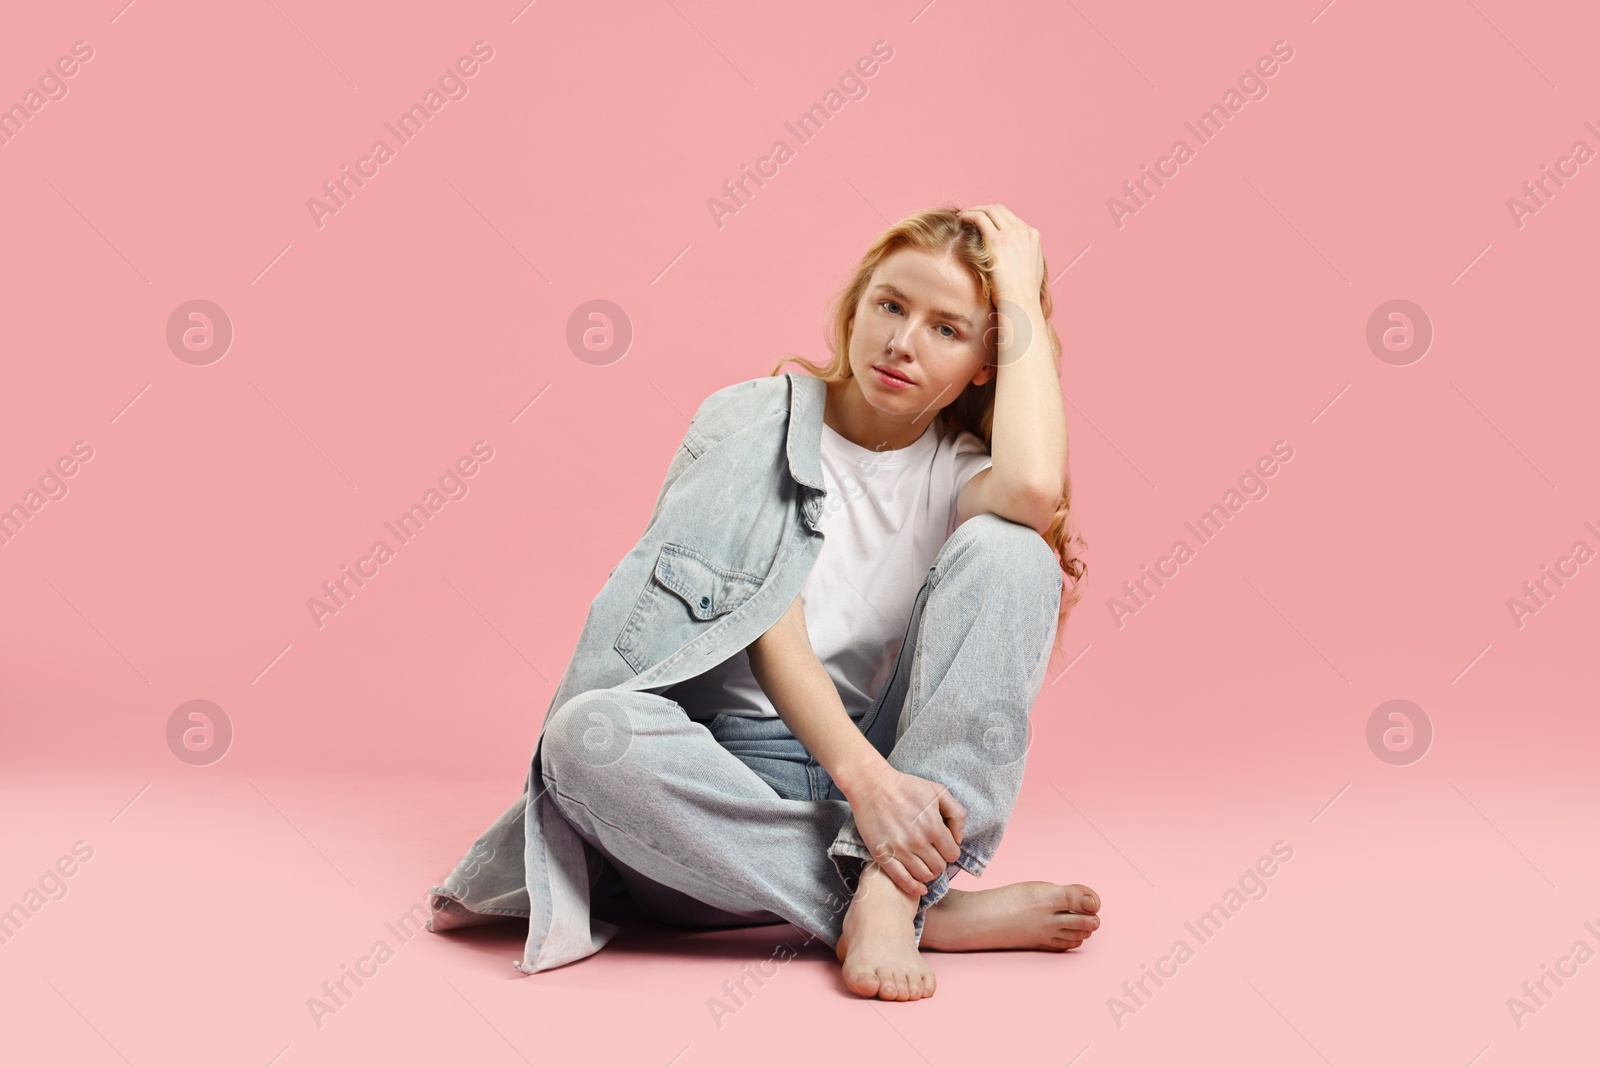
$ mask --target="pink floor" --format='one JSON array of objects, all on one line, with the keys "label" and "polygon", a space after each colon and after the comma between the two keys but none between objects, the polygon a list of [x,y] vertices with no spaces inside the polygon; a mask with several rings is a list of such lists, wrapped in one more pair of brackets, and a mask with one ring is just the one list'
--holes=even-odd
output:
[{"label": "pink floor", "polygon": [[[348,775],[8,774],[0,805],[28,819],[6,824],[0,879],[10,901],[80,839],[94,852],[0,953],[7,1047],[28,1051],[10,1062],[95,1064],[544,1063],[553,1050],[582,1062],[713,1064],[803,1061],[795,1043],[824,1034],[861,1054],[894,1062],[1161,1063],[1578,1063],[1593,1039],[1600,969],[1566,962],[1577,973],[1520,1022],[1508,1006],[1578,943],[1600,945],[1600,864],[1596,858],[1592,748],[1552,744],[1539,725],[1582,709],[1488,685],[1450,705],[1451,737],[1410,768],[1385,766],[1349,737],[1346,693],[1296,685],[1287,674],[1235,679],[1225,688],[1189,694],[1166,730],[1095,685],[1085,656],[1041,701],[1035,743],[1076,753],[1052,766],[1031,756],[1021,808],[983,885],[1030,878],[1086,882],[1104,896],[1104,926],[1080,951],[932,955],[939,990],[923,1004],[867,1003],[847,993],[829,952],[785,925],[721,932],[677,932],[638,920],[597,956],[548,973],[517,977],[520,928],[510,925],[451,935],[396,936],[394,925],[508,799],[505,783]],[[1240,760],[1238,744],[1206,725],[1240,706],[1254,709],[1237,726],[1270,747],[1301,716],[1326,722],[1292,760]],[[307,1003],[382,940],[393,952],[337,1011],[317,1013]],[[1230,901],[1224,896],[1274,846],[1291,857]],[[1144,774],[1110,770],[1103,753],[1115,744],[1143,746]],[[1216,903],[1233,910],[1203,941],[1191,927]],[[759,966],[771,976],[735,1001],[723,989]],[[1159,964],[1170,976],[1135,1000],[1123,990]],[[1193,954],[1163,964],[1180,939]],[[1537,762],[1542,775],[1504,773]]]}]

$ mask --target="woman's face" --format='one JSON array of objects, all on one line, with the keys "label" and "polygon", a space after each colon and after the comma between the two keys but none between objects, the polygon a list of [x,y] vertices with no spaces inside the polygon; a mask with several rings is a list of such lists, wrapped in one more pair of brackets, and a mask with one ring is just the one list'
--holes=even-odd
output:
[{"label": "woman's face", "polygon": [[866,400],[882,413],[913,417],[943,408],[956,399],[968,384],[985,384],[996,372],[989,364],[990,305],[982,296],[975,280],[956,261],[901,247],[879,263],[855,310],[848,362]]}]

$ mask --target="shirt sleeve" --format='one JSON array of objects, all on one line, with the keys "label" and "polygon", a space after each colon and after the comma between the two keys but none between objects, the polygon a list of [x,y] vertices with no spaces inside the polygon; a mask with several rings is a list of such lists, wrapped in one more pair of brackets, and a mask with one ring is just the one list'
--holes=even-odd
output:
[{"label": "shirt sleeve", "polygon": [[962,489],[971,478],[984,469],[992,466],[992,458],[979,437],[969,431],[962,431],[956,439],[954,461],[954,487],[951,496],[946,537],[953,533],[957,524],[957,500]]}]

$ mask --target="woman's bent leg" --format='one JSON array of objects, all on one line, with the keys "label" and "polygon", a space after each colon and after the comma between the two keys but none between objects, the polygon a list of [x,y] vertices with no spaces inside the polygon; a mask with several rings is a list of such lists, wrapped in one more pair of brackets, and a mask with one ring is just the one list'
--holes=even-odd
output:
[{"label": "woman's bent leg", "polygon": [[[863,731],[897,770],[943,784],[968,812],[959,856],[929,886],[918,907],[914,928],[920,943],[926,909],[943,897],[957,868],[978,877],[997,849],[1020,790],[1029,735],[1028,716],[1040,690],[1056,631],[1062,584],[1060,567],[1047,542],[1033,529],[992,514],[981,514],[961,524],[943,546],[916,601],[908,631],[889,683],[863,718]],[[828,850],[842,876],[854,880],[860,861],[872,858],[852,818],[846,820]]]},{"label": "woman's bent leg", "polygon": [[[657,694],[606,689],[582,694],[558,707],[544,730],[541,767],[549,794],[564,817],[583,838],[614,862],[625,880],[657,884],[708,906],[706,913],[748,917],[750,923],[789,921],[834,947],[854,883],[845,881],[826,851],[850,813],[844,800],[801,801],[784,799],[672,700]],[[672,908],[671,894],[650,894],[646,883],[647,905]]]}]

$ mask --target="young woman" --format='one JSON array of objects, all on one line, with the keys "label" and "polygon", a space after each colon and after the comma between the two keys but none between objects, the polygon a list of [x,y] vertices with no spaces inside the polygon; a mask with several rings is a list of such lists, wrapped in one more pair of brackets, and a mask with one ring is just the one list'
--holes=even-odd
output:
[{"label": "young woman", "polygon": [[[732,385],[704,403],[670,469],[645,538],[612,574],[547,715],[522,808],[513,806],[436,893],[434,930],[511,914],[531,915],[527,974],[595,952],[615,928],[591,932],[583,889],[599,889],[598,863],[648,915],[698,927],[788,920],[834,947],[852,992],[897,1001],[932,996],[935,976],[919,950],[1074,949],[1099,926],[1100,898],[1085,886],[1033,881],[966,893],[948,885],[957,869],[979,876],[997,847],[1020,789],[1030,711],[1085,567],[1078,557],[1052,306],[1039,234],[1002,205],[924,211],[884,231],[864,255],[835,306],[831,363],[785,376]],[[525,868],[485,869],[526,835]],[[573,831],[590,859],[586,886]]]}]

